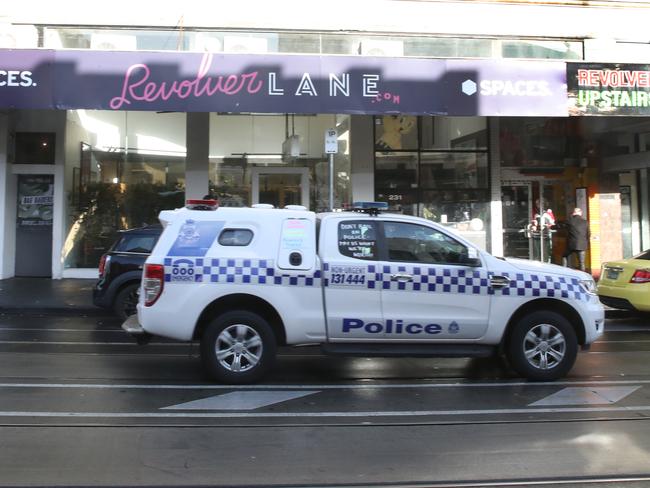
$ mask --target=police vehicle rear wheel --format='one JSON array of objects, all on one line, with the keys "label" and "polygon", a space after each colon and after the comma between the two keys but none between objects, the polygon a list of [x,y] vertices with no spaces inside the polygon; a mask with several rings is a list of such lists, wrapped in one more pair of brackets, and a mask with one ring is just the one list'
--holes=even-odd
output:
[{"label": "police vehicle rear wheel", "polygon": [[204,366],[208,372],[215,380],[226,383],[235,384],[247,383],[257,381],[269,371],[275,360],[277,346],[274,334],[267,321],[258,315],[247,311],[232,311],[224,314],[214,319],[204,332],[201,343],[201,356]]},{"label": "police vehicle rear wheel", "polygon": [[559,314],[547,311],[538,311],[525,316],[516,324],[512,330],[508,345],[508,358],[514,370],[522,376],[534,381],[548,381],[557,379],[566,375],[572,367],[576,359],[578,345],[575,331],[566,318]]}]

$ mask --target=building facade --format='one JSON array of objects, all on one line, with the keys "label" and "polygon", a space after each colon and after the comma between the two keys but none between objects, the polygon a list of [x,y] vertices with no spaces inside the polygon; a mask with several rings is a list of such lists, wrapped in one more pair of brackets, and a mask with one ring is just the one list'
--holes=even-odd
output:
[{"label": "building facade", "polygon": [[[584,209],[592,234],[587,265],[596,276],[603,261],[629,256],[649,247],[650,36],[645,29],[650,11],[644,2],[465,2],[389,1],[328,2],[306,11],[298,2],[244,2],[226,7],[156,2],[156,10],[117,1],[105,12],[87,12],[81,2],[68,1],[68,8],[12,6],[0,14],[0,230],[0,279],[16,276],[95,277],[98,260],[120,230],[155,223],[159,210],[181,206],[185,199],[212,194],[225,206],[301,204],[316,212],[329,209],[329,183],[333,180],[335,208],[344,208],[358,200],[386,200],[394,211],[422,216],[450,227],[493,254],[560,263],[566,240],[561,224],[576,206]],[[546,213],[558,224],[545,233],[531,233],[530,222]],[[337,143],[332,172],[325,149],[326,131],[335,130]]]}]

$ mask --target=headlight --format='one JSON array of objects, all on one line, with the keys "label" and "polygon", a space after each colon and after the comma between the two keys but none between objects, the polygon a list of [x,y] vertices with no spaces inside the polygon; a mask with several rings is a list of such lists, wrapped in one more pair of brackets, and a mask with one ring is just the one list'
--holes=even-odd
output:
[{"label": "headlight", "polygon": [[586,293],[591,294],[596,294],[596,287],[595,283],[593,279],[586,279],[584,280],[580,280],[580,285]]}]

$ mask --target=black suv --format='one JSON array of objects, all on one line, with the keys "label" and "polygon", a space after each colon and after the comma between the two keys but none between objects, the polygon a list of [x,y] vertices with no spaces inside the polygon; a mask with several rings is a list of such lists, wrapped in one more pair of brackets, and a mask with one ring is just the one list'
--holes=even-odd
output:
[{"label": "black suv", "polygon": [[100,259],[99,268],[99,279],[93,290],[93,301],[96,306],[111,309],[120,317],[124,319],[131,315],[135,314],[143,268],[145,261],[151,252],[162,232],[162,226],[158,225],[149,226],[122,231],[116,241]]}]

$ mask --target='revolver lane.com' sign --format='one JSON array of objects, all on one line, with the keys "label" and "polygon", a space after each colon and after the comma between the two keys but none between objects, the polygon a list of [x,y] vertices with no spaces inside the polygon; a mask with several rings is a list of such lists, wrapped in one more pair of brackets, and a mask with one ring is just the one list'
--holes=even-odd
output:
[{"label": "'revolver lane.com' sign", "polygon": [[566,116],[566,68],[563,62],[488,60],[460,60],[312,55],[198,53],[186,52],[134,52],[51,50],[0,50],[0,108],[80,109],[250,113],[416,114],[467,116]]},{"label": "'revolver lane.com' sign", "polygon": [[650,115],[650,65],[609,64],[581,63],[568,63],[567,68],[567,78],[570,115]]}]

